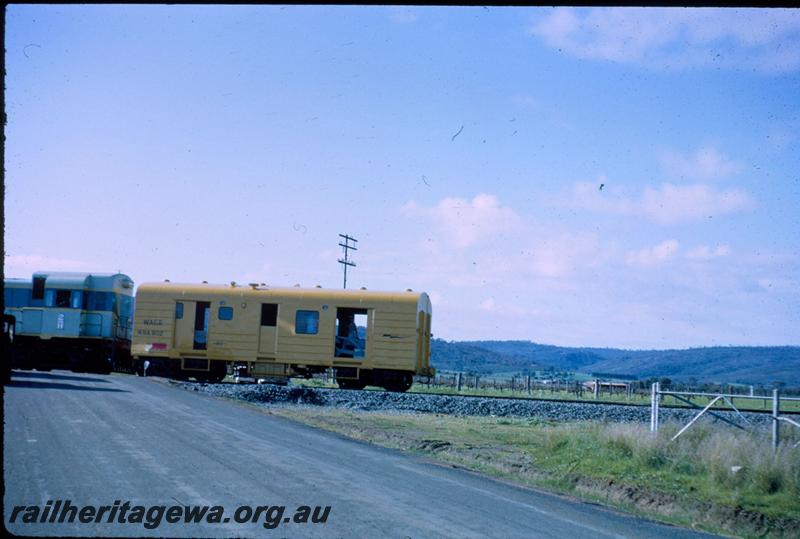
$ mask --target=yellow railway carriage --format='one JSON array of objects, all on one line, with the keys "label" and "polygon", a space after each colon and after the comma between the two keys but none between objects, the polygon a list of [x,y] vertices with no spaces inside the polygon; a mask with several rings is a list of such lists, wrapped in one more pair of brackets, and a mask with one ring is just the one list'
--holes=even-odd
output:
[{"label": "yellow railway carriage", "polygon": [[387,292],[294,287],[284,288],[249,285],[182,284],[165,282],[141,284],[137,290],[132,349],[136,371],[159,372],[176,377],[193,377],[199,380],[220,380],[234,365],[256,378],[284,379],[295,376],[309,376],[333,367],[340,387],[353,388],[375,385],[394,391],[406,391],[411,385],[414,375],[431,376],[435,370],[430,366],[431,302],[425,292]]}]

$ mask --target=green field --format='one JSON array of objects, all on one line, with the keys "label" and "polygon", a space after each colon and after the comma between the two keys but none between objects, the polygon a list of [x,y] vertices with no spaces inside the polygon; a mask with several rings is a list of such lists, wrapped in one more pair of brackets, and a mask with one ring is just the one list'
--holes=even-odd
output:
[{"label": "green field", "polygon": [[324,408],[284,407],[270,409],[269,413],[281,415],[358,439],[422,455],[524,485],[541,487],[596,501],[677,524],[744,537],[800,537],[800,448],[791,448],[798,438],[798,433],[789,431],[777,455],[773,456],[768,437],[759,438],[723,427],[696,425],[675,442],[668,442],[677,426],[665,424],[658,438],[653,438],[644,424],[556,423],[532,419],[445,416],[436,414],[401,414],[349,411]]}]

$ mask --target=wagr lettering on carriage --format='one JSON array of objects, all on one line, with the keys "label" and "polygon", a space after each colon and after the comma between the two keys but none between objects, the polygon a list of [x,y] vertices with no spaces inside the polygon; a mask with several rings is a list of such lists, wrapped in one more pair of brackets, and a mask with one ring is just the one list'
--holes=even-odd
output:
[{"label": "wagr lettering on carriage", "polygon": [[137,335],[142,336],[164,336],[165,332],[162,330],[140,329],[141,330],[137,330]]}]

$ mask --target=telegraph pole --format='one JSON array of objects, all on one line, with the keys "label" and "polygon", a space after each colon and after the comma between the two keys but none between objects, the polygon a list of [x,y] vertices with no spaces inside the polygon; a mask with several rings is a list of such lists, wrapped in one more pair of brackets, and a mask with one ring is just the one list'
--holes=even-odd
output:
[{"label": "telegraph pole", "polygon": [[[343,288],[346,289],[347,279],[347,267],[349,266],[356,267],[355,263],[349,259],[349,250],[357,250],[355,244],[358,240],[347,235],[338,234],[340,235],[338,236],[344,239],[344,244],[340,240],[339,246],[343,247],[344,257],[337,260],[343,265],[344,273],[344,283]],[[353,245],[349,245],[352,240]]]}]

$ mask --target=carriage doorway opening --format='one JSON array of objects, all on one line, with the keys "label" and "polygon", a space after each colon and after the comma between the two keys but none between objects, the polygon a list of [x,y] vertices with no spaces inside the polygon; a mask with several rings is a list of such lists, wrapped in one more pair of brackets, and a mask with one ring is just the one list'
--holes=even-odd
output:
[{"label": "carriage doorway opening", "polygon": [[364,359],[365,355],[368,332],[368,309],[354,308],[337,308],[336,313],[335,348],[335,357]]},{"label": "carriage doorway opening", "polygon": [[193,349],[198,350],[206,350],[207,348],[210,307],[210,302],[197,302],[196,307],[194,331]]}]

